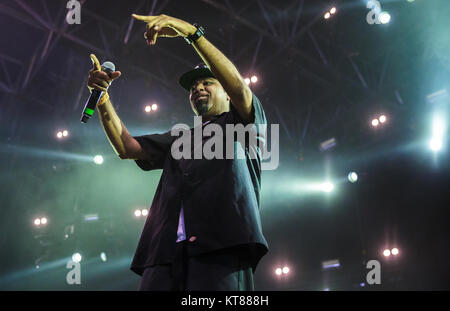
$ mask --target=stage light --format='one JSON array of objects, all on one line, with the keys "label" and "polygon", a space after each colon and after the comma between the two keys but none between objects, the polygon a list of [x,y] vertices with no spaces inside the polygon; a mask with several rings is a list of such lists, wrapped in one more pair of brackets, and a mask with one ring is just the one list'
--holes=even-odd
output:
[{"label": "stage light", "polygon": [[380,124],[379,123],[378,119],[373,119],[372,122],[372,126],[376,127]]},{"label": "stage light", "polygon": [[244,80],[247,85],[249,85],[251,81],[249,78],[245,78]]},{"label": "stage light", "polygon": [[152,108],[151,106],[147,105],[145,108],[145,112],[148,112],[146,113],[151,112]]},{"label": "stage light", "polygon": [[320,143],[320,151],[322,151],[322,152],[330,149],[336,146],[337,144],[337,142],[335,138],[334,137]]},{"label": "stage light", "polygon": [[358,177],[358,175],[354,172],[350,172],[348,175],[348,180],[353,183],[357,181]]},{"label": "stage light", "polygon": [[259,80],[258,79],[256,76],[252,76],[251,78],[251,82],[254,83],[255,83]]},{"label": "stage light", "polygon": [[399,250],[397,248],[393,248],[391,251],[391,254],[395,256],[399,254]]},{"label": "stage light", "polygon": [[379,21],[383,24],[386,24],[390,22],[391,17],[389,13],[385,11],[384,11],[380,13],[378,19],[379,17]]},{"label": "stage light", "polygon": [[101,260],[104,262],[108,261],[107,260],[107,259],[106,255],[103,251],[100,255]]},{"label": "stage light", "polygon": [[433,119],[432,130],[433,137],[437,137],[439,138],[443,137],[445,130],[445,123],[443,119],[439,116],[435,116]]},{"label": "stage light", "polygon": [[78,263],[82,260],[82,257],[80,253],[74,253],[72,256],[72,261]]},{"label": "stage light", "polygon": [[94,163],[98,165],[101,165],[103,162],[103,157],[100,155],[96,155],[94,158]]},{"label": "stage light", "polygon": [[386,122],[386,116],[385,115],[381,115],[379,118],[379,122],[382,123]]},{"label": "stage light", "polygon": [[49,220],[45,217],[41,217],[43,218],[38,218],[34,219],[34,222],[33,222],[35,226],[39,226],[38,227],[42,225],[46,225],[48,221]]},{"label": "stage light", "polygon": [[69,134],[67,130],[63,130],[65,131],[58,131],[57,135],[56,133],[57,138],[61,139],[62,138],[68,136],[68,134]]},{"label": "stage light", "polygon": [[136,217],[140,217],[142,213],[141,210],[135,210],[134,214]]},{"label": "stage light", "polygon": [[442,102],[446,101],[449,94],[449,93],[446,88],[444,88],[429,94],[426,96],[426,100],[429,105],[434,105],[439,103],[439,102],[443,103]]},{"label": "stage light", "polygon": [[444,119],[440,115],[436,113],[434,117],[433,116],[432,131],[432,137],[429,143],[429,145],[430,149],[436,152],[440,150],[442,150],[441,149],[443,145],[443,139],[445,134],[446,126]]},{"label": "stage light", "polygon": [[328,193],[332,191],[334,189],[334,185],[333,184],[329,182],[326,182],[321,185],[321,190]]},{"label": "stage light", "polygon": [[288,274],[290,270],[289,267],[285,266],[284,268],[283,266],[282,273],[287,274]]},{"label": "stage light", "polygon": [[155,111],[158,109],[158,108],[157,104],[152,104],[151,109]]},{"label": "stage light", "polygon": [[333,260],[323,261],[322,264],[322,268],[325,270],[329,269],[338,268],[340,267],[340,263],[339,259],[335,259]]},{"label": "stage light", "polygon": [[385,257],[389,257],[391,254],[390,250],[389,249],[385,249],[383,253],[383,254]]},{"label": "stage light", "polygon": [[148,214],[148,210],[147,209],[143,209],[141,212],[142,216],[147,216]]},{"label": "stage light", "polygon": [[328,11],[327,13],[325,13],[324,17],[325,19],[329,19],[331,15]]},{"label": "stage light", "polygon": [[278,275],[281,275],[282,273],[282,269],[280,268],[276,268],[275,272],[277,276]]},{"label": "stage light", "polygon": [[87,214],[83,215],[83,217],[84,221],[88,222],[93,221],[97,221],[99,219],[98,214]]},{"label": "stage light", "polygon": [[335,14],[336,13],[336,9],[334,6],[330,11],[331,14]]},{"label": "stage light", "polygon": [[430,140],[429,145],[430,149],[436,152],[440,150],[442,147],[442,140],[438,138],[434,137]]},{"label": "stage light", "polygon": [[361,288],[362,287],[365,287],[365,283],[363,282],[359,284]]}]

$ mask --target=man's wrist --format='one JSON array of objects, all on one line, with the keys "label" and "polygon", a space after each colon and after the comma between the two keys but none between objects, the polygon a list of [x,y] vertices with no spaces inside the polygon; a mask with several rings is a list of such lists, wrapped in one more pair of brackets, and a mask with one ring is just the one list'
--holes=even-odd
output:
[{"label": "man's wrist", "polygon": [[205,32],[204,28],[201,26],[195,23],[192,25],[191,26],[193,27],[193,31],[187,36],[184,38],[186,42],[190,45],[194,44],[194,43],[202,37],[204,36]]}]

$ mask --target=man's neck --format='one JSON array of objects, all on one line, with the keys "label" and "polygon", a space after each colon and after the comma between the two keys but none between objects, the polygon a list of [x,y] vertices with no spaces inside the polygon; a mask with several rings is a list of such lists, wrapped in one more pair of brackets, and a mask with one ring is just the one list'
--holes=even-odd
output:
[{"label": "man's neck", "polygon": [[214,114],[210,114],[212,115],[206,114],[208,115],[202,115],[202,122],[205,123],[203,122],[208,122],[214,119],[220,115],[226,112],[228,112],[231,110],[224,110],[222,111],[217,112]]},{"label": "man's neck", "polygon": [[213,115],[206,115],[202,116],[202,122],[205,123],[209,122],[214,119],[218,117],[220,115],[224,113],[225,112],[220,112],[220,113]]},{"label": "man's neck", "polygon": [[202,123],[204,124],[210,121],[211,121],[211,119],[215,117],[214,115],[212,116],[201,116],[202,118]]}]

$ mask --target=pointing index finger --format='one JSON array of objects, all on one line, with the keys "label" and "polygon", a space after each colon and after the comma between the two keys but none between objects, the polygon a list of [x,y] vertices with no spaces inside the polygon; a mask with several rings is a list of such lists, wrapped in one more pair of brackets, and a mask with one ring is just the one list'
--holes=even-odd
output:
[{"label": "pointing index finger", "polygon": [[132,17],[136,19],[137,20],[141,21],[148,22],[152,20],[152,17],[150,16],[146,16],[134,14],[132,14]]},{"label": "pointing index finger", "polygon": [[99,62],[97,58],[94,54],[90,54],[90,58],[91,58],[93,64],[94,70],[101,70],[101,67]]}]

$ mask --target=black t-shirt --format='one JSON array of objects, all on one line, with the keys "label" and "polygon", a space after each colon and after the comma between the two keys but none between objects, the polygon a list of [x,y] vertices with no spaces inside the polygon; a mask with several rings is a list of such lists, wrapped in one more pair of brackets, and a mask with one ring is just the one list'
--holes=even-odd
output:
[{"label": "black t-shirt", "polygon": [[[179,136],[171,136],[171,132],[134,137],[148,154],[148,159],[135,161],[142,170],[164,169],[161,177],[130,269],[141,275],[146,267],[158,264],[171,263],[174,259],[180,210],[183,205],[185,230],[187,241],[187,250],[189,255],[196,255],[221,249],[240,246],[246,248],[254,272],[259,261],[268,251],[268,246],[262,232],[259,210],[260,202],[262,152],[265,148],[267,120],[259,99],[253,94],[252,103],[252,115],[253,133],[258,144],[240,142],[236,136],[231,141],[234,146],[234,159],[227,159],[224,153],[223,159],[175,159],[171,151],[172,145]],[[227,137],[226,124],[246,124],[231,104],[229,111],[214,117],[208,124],[216,124],[222,128],[223,140]],[[212,137],[204,135],[202,139],[202,147]],[[255,142],[247,136],[247,141]],[[192,150],[196,146],[192,142]],[[190,129],[193,134],[196,129]]]}]

